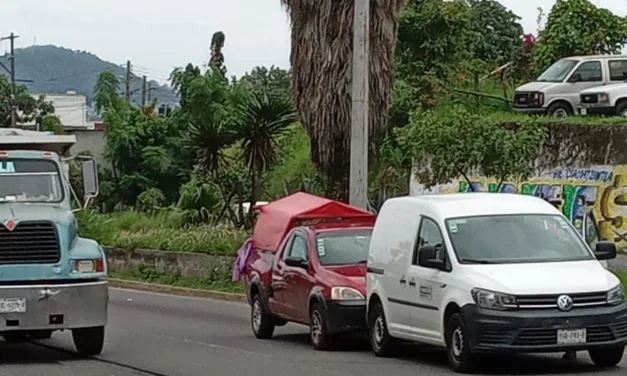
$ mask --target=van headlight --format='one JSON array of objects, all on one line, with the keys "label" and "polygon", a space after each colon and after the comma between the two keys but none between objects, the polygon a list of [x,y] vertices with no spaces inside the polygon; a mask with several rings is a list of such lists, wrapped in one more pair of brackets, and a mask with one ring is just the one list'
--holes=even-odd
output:
[{"label": "van headlight", "polygon": [[366,300],[362,293],[355,289],[350,287],[332,287],[331,292],[331,300]]},{"label": "van headlight", "polygon": [[607,303],[611,305],[617,305],[622,304],[625,300],[625,296],[624,291],[622,285],[618,285],[607,293]]},{"label": "van headlight", "polygon": [[471,294],[476,304],[482,308],[491,309],[499,309],[503,310],[506,309],[517,308],[516,298],[513,296],[496,292],[476,288],[471,290]]}]

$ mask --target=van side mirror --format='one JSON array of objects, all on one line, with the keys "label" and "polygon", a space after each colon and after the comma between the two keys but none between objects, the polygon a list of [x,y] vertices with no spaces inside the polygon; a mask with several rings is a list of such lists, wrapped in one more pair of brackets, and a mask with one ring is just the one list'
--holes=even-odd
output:
[{"label": "van side mirror", "polygon": [[309,267],[309,262],[299,257],[287,257],[285,260],[285,264],[288,266],[293,267],[297,267],[301,268],[306,269]]},{"label": "van side mirror", "polygon": [[97,165],[94,159],[90,158],[85,158],[87,159],[82,160],[82,170],[84,190],[84,197],[85,209],[88,205],[90,200],[97,197],[99,193],[99,183],[98,178]]},{"label": "van side mirror", "polygon": [[419,249],[419,255],[418,253],[419,261],[419,266],[420,266],[432,269],[445,270],[445,263],[443,258],[436,257],[438,254],[444,251],[444,247],[441,245],[432,246],[434,245],[425,245]]},{"label": "van side mirror", "polygon": [[580,73],[574,73],[568,80],[568,82],[573,83],[579,82],[582,81],[582,77]]},{"label": "van side mirror", "polygon": [[594,253],[598,261],[615,259],[617,255],[617,251],[615,243],[608,241],[598,241],[596,245]]}]

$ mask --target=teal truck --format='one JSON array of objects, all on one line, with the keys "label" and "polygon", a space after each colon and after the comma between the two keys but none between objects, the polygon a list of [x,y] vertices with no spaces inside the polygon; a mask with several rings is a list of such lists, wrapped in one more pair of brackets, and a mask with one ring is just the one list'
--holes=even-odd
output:
[{"label": "teal truck", "polygon": [[[68,157],[67,153],[76,140],[74,135],[52,135],[48,133],[0,128],[0,334],[8,343],[50,338],[53,332],[70,329],[77,353],[84,355],[97,355],[103,350],[107,319],[109,295],[106,258],[103,249],[96,241],[78,236],[78,226],[74,213],[85,208],[98,194],[97,164],[94,158],[82,156]],[[82,167],[84,195],[80,201],[69,182],[69,164],[73,159]]]}]

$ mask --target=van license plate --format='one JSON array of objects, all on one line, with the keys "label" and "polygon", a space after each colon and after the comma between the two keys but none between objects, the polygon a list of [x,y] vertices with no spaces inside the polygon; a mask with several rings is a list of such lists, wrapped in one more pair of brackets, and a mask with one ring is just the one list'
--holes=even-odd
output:
[{"label": "van license plate", "polygon": [[26,312],[26,299],[18,298],[2,298],[0,301],[0,313],[22,313]]},{"label": "van license plate", "polygon": [[575,330],[557,330],[557,344],[560,345],[582,344],[586,343],[586,338],[587,336],[586,329],[579,329]]},{"label": "van license plate", "polygon": [[581,108],[580,111],[580,115],[584,116],[587,115],[587,109],[585,108]]}]

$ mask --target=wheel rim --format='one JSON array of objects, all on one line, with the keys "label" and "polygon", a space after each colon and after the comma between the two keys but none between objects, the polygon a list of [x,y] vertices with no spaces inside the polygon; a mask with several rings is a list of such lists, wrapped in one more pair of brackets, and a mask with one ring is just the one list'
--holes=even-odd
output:
[{"label": "wheel rim", "polygon": [[566,110],[559,108],[561,109],[557,109],[553,114],[553,116],[559,118],[563,118],[568,116],[568,114]]},{"label": "wheel rim", "polygon": [[378,316],[374,324],[373,331],[373,337],[374,341],[377,346],[381,343],[384,337],[384,321],[382,316]]},{"label": "wheel rim", "polygon": [[313,342],[317,344],[319,342],[322,335],[322,318],[320,314],[317,310],[314,310],[313,315],[312,313],[311,333],[311,337]]},{"label": "wheel rim", "polygon": [[462,355],[463,351],[463,344],[464,338],[462,330],[460,327],[455,328],[455,329],[452,334],[451,343],[451,349],[455,357],[458,358]]},{"label": "wheel rim", "polygon": [[252,318],[253,329],[254,329],[256,333],[259,329],[261,325],[261,305],[259,300],[256,300],[253,305]]}]

